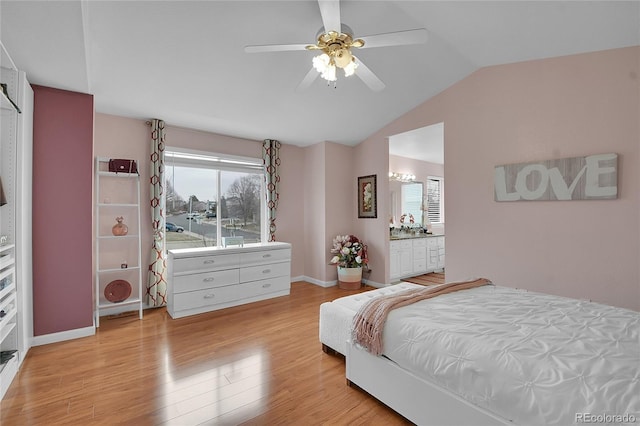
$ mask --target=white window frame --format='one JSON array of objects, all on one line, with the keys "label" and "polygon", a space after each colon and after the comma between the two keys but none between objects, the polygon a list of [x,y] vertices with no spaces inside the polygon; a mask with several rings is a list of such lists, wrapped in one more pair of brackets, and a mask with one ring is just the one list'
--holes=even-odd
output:
[{"label": "white window frame", "polygon": [[[228,155],[219,153],[174,147],[166,147],[165,152],[165,168],[172,166],[203,168],[216,170],[217,174],[217,189],[218,199],[216,205],[216,216],[220,218],[221,210],[221,205],[220,201],[221,193],[221,171],[232,171],[248,173],[258,173],[262,174],[263,178],[260,185],[260,194],[261,242],[267,241],[268,235],[266,201],[266,186],[264,177],[265,173],[264,162],[262,158],[258,158]],[[222,228],[221,221],[218,219],[216,233],[216,247],[222,247]]]}]

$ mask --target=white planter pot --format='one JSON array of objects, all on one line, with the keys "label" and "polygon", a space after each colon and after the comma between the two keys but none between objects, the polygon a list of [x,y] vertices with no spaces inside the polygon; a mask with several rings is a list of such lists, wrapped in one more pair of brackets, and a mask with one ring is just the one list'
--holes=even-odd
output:
[{"label": "white planter pot", "polygon": [[339,266],[337,267],[338,275],[338,284],[341,289],[347,289],[352,290],[361,288],[362,274],[362,267],[350,268],[344,268]]}]

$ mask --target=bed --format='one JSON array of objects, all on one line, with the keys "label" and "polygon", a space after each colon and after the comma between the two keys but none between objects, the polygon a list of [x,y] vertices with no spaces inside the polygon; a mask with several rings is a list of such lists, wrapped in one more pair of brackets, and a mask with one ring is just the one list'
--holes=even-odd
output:
[{"label": "bed", "polygon": [[408,282],[342,298],[320,305],[320,339],[326,352],[333,350],[345,355],[347,381],[358,386],[410,420],[420,425],[503,424],[566,424],[595,422],[615,424],[640,422],[640,314],[634,311],[583,301],[491,285],[439,296],[391,311],[383,330],[383,354],[377,357],[351,341],[351,325],[354,315],[367,300],[419,287]]}]

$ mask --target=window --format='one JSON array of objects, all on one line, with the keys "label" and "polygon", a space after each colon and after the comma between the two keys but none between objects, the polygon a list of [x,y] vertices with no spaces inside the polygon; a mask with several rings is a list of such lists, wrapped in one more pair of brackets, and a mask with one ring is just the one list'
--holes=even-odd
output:
[{"label": "window", "polygon": [[444,217],[443,212],[444,210],[444,206],[442,194],[443,194],[443,179],[439,177],[429,177],[427,180],[427,214],[430,223],[444,223]]},{"label": "window", "polygon": [[174,149],[169,149],[165,152],[166,180],[166,196],[167,249],[222,246],[222,237],[242,236],[245,243],[262,242],[267,230],[263,229],[265,209],[264,168],[261,159],[244,158]]}]

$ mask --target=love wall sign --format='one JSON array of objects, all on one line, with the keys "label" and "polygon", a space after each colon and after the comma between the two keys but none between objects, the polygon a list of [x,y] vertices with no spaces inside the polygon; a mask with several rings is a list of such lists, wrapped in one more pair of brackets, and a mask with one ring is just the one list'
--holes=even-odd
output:
[{"label": "love wall sign", "polygon": [[558,159],[539,162],[495,166],[494,184],[495,201],[572,200],[597,199],[617,199],[617,154],[610,153],[579,157]]}]

